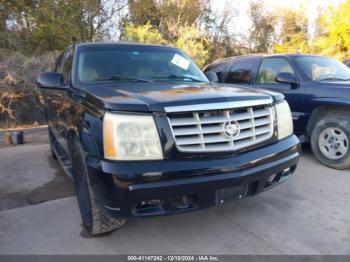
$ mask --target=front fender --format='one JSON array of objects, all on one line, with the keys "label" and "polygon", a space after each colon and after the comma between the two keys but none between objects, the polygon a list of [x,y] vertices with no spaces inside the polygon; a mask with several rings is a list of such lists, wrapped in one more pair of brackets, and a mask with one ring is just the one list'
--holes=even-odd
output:
[{"label": "front fender", "polygon": [[321,97],[323,98],[318,98],[312,99],[313,104],[314,104],[317,106],[345,106],[350,108],[350,99],[345,97]]},{"label": "front fender", "polygon": [[103,146],[103,136],[102,138],[103,131],[102,122],[101,118],[95,115],[93,115],[87,112],[84,116],[83,123],[82,127],[79,134],[81,143],[84,150],[88,155],[96,159],[101,159],[101,158],[103,154],[102,150]]},{"label": "front fender", "polygon": [[320,115],[322,115],[330,111],[331,110],[344,111],[344,108],[349,110],[347,111],[350,112],[350,103],[349,99],[345,98],[329,98],[325,97],[323,98],[317,98],[312,100],[313,105],[313,110],[310,118],[307,125],[307,134],[311,136],[312,129],[313,127],[316,123]]}]

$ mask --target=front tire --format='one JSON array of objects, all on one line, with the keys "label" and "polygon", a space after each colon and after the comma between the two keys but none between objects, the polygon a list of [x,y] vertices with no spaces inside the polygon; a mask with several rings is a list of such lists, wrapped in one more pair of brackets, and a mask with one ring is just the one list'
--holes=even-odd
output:
[{"label": "front tire", "polygon": [[345,116],[334,114],[329,114],[318,121],[314,127],[312,131],[311,138],[311,144],[312,150],[314,154],[318,161],[327,166],[337,169],[345,169],[350,168],[350,120],[349,116]]},{"label": "front tire", "polygon": [[79,142],[75,142],[73,148],[72,156],[73,160],[73,173],[76,190],[77,199],[84,227],[92,235],[96,235],[105,233],[113,231],[120,228],[126,224],[126,220],[122,219],[118,219],[114,218],[103,212],[98,208],[90,182],[88,175],[87,167],[84,156],[84,152]]}]

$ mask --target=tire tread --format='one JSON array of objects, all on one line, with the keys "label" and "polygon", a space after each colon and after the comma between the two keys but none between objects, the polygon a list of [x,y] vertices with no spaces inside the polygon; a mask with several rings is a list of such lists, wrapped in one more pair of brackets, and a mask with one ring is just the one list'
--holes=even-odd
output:
[{"label": "tire tread", "polygon": [[86,163],[84,157],[85,154],[80,143],[76,142],[74,144],[74,154],[78,154],[79,157],[83,164],[83,169],[81,173],[86,176],[88,187],[90,201],[91,207],[92,219],[92,223],[89,227],[83,223],[85,227],[91,235],[97,235],[107,233],[118,229],[122,227],[126,224],[126,220],[122,219],[114,218],[103,212],[98,206],[95,199],[90,180],[87,174],[87,170]]}]

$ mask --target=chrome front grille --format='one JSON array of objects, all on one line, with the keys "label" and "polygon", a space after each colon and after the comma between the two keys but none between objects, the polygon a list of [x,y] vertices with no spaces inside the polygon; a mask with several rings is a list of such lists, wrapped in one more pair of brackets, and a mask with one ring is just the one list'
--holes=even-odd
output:
[{"label": "chrome front grille", "polygon": [[[193,112],[177,112],[168,114],[169,121],[177,147],[181,152],[209,152],[234,151],[260,143],[272,137],[274,120],[272,107],[265,105],[260,105],[241,108],[226,109],[206,110]],[[234,137],[230,136],[225,128],[227,124],[239,127],[239,132]]]}]

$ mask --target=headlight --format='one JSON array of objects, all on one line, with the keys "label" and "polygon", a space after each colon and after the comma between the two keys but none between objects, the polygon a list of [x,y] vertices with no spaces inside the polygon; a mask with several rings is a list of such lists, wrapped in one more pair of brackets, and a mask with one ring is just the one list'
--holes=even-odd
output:
[{"label": "headlight", "polygon": [[158,133],[153,117],[148,115],[148,116],[135,115],[121,114],[107,113],[104,115],[103,126],[103,133],[104,155],[106,159],[117,160],[142,160],[163,159],[163,155]]},{"label": "headlight", "polygon": [[279,140],[289,136],[293,134],[293,124],[292,117],[289,105],[286,101],[284,101],[275,105],[276,117],[277,121],[278,137]]}]

